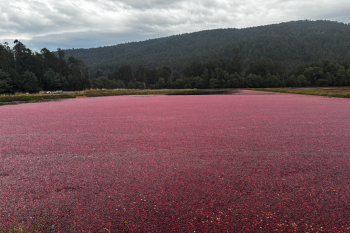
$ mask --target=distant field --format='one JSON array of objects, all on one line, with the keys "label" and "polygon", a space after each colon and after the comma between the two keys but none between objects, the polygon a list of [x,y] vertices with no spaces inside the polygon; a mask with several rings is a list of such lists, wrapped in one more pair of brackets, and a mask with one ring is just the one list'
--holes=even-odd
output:
[{"label": "distant field", "polygon": [[252,88],[248,90],[252,90],[261,91],[274,92],[285,93],[298,94],[315,95],[322,96],[335,97],[346,98],[350,98],[350,87],[331,87],[323,88],[318,87],[314,88]]},{"label": "distant field", "polygon": [[42,228],[49,227],[50,232],[255,232],[350,232],[349,202],[350,198],[350,100],[346,99],[241,90],[234,95],[141,95],[95,98],[68,99],[64,101],[1,106],[0,114],[0,226],[9,227],[17,214],[19,224],[29,229],[45,216]]}]

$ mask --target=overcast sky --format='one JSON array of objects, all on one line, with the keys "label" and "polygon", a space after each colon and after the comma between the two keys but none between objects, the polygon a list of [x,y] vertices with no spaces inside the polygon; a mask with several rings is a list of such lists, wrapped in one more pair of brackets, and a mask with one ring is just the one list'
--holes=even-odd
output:
[{"label": "overcast sky", "polygon": [[21,0],[11,1],[0,0],[0,43],[8,41],[12,48],[14,38],[18,39],[34,51],[39,51],[44,47],[54,51],[58,48],[87,48],[112,45],[128,42],[137,41],[172,35],[198,31],[206,29],[227,28],[241,28],[264,25],[303,19],[322,19],[350,23],[350,7],[349,0],[239,0],[180,0],[176,1],[168,0]]}]

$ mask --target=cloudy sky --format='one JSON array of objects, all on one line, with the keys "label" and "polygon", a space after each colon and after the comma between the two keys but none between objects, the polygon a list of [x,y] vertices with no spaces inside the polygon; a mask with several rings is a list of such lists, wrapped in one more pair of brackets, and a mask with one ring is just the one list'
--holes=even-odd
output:
[{"label": "cloudy sky", "polygon": [[234,0],[129,0],[21,0],[11,1],[0,0],[0,43],[8,41],[12,47],[14,39],[18,39],[34,51],[40,51],[41,48],[45,47],[53,51],[59,48],[87,48],[112,45],[128,42],[137,41],[208,29],[225,28],[240,28],[264,25],[303,19],[322,19],[350,23],[350,7],[349,0],[245,0],[238,1]]}]

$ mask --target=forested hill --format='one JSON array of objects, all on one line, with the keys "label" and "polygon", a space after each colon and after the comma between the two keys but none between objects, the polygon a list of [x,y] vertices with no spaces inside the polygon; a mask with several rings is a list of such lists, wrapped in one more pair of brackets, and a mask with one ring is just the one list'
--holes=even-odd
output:
[{"label": "forested hill", "polygon": [[307,63],[316,62],[322,59],[330,59],[336,61],[343,61],[350,58],[350,25],[342,23],[321,20],[315,21],[303,20],[264,26],[254,27],[242,29],[223,29],[209,30],[143,41],[89,49],[71,49],[65,50],[66,57],[73,56],[83,60],[85,64],[89,67],[90,75],[100,69],[106,73],[115,71],[122,65],[128,64],[135,68],[141,65],[153,68],[167,66],[176,71],[180,71],[189,63],[194,61],[205,62],[218,58],[230,58],[232,53],[232,48],[236,47],[240,48],[244,61],[243,65],[245,69],[249,67],[249,64],[260,58],[269,58],[275,61],[281,62],[288,71],[294,69],[299,65]]}]

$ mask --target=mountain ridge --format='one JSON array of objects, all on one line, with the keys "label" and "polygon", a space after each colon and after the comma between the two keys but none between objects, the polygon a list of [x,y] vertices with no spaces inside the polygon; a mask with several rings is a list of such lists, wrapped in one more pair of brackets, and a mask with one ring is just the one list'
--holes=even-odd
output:
[{"label": "mountain ridge", "polygon": [[141,65],[147,66],[151,68],[158,68],[167,66],[174,70],[179,71],[192,61],[205,62],[219,58],[227,59],[231,57],[231,52],[234,47],[240,48],[244,62],[244,67],[246,68],[257,59],[266,58],[285,63],[289,70],[295,69],[299,65],[307,63],[317,62],[322,59],[329,59],[337,61],[342,61],[350,59],[350,25],[333,21],[321,20],[314,21],[304,20],[300,20],[240,29],[234,28],[205,30],[197,32],[187,33],[167,37],[157,38],[139,42],[132,42],[110,46],[86,49],[68,49],[64,50],[66,57],[73,56],[82,60],[89,68],[90,74],[102,69],[104,73],[112,72],[121,66],[128,64],[135,68]]}]

